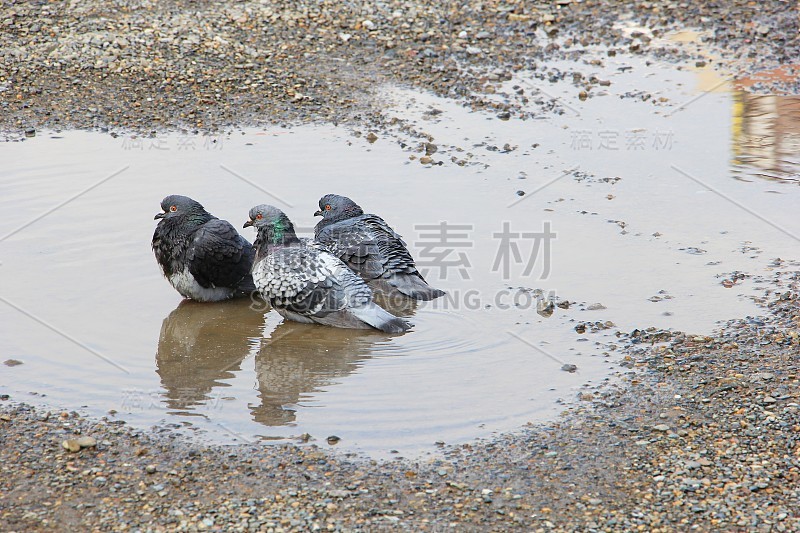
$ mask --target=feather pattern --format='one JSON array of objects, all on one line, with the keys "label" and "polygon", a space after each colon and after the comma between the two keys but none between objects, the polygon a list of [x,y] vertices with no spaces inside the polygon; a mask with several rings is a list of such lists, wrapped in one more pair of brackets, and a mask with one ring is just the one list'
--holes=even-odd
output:
[{"label": "feather pattern", "polygon": [[253,267],[254,282],[260,292],[278,312],[288,319],[347,328],[374,328],[393,333],[405,331],[410,327],[406,322],[392,315],[373,302],[371,289],[338,258],[316,245],[296,238],[293,226],[284,213],[271,206],[257,206],[250,211],[251,224],[256,226],[258,236],[255,242],[256,261]]},{"label": "feather pattern", "polygon": [[333,195],[326,195],[320,201],[321,210],[316,213],[324,217],[315,227],[315,239],[343,261],[347,266],[375,288],[389,293],[398,292],[404,296],[420,300],[430,300],[445,295],[443,291],[430,287],[416,267],[415,262],[401,236],[394,231],[381,217],[373,214],[366,214],[349,198]]}]

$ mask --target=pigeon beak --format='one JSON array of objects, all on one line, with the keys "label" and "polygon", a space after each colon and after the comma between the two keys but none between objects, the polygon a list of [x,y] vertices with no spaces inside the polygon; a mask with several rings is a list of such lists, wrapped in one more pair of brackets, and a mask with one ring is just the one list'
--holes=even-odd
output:
[{"label": "pigeon beak", "polygon": [[154,220],[163,219],[166,215],[166,213],[162,212],[163,213],[159,213],[154,216]]},{"label": "pigeon beak", "polygon": [[314,214],[314,216],[322,216],[324,215],[323,211],[319,210],[317,210]]},{"label": "pigeon beak", "polygon": [[249,220],[244,223],[243,228],[245,228],[253,226],[253,221],[251,220]]}]

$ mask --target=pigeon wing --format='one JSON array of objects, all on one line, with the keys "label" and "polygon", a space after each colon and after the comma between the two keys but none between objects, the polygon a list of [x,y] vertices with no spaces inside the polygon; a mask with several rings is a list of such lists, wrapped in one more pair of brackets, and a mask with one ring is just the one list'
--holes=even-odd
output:
[{"label": "pigeon wing", "polygon": [[371,300],[371,290],[338,259],[329,253],[315,248],[301,247],[290,247],[277,250],[260,263],[254,274],[257,284],[274,306],[301,315],[319,318],[353,305],[361,305]]},{"label": "pigeon wing", "polygon": [[378,243],[370,228],[362,224],[352,223],[349,219],[326,228],[320,232],[317,238],[319,242],[323,243],[330,252],[341,260],[352,270],[366,279],[373,279],[380,278],[384,271],[384,263]]},{"label": "pigeon wing", "polygon": [[401,236],[394,231],[382,218],[375,215],[364,215],[360,217],[360,223],[370,235],[378,250],[383,268],[383,274],[387,277],[397,273],[410,274],[418,274],[414,260]]},{"label": "pigeon wing", "polygon": [[187,259],[189,270],[200,285],[207,288],[212,286],[219,287],[234,287],[249,274],[254,254],[253,249],[249,242],[241,236],[231,224],[223,220],[216,219],[210,221],[197,230],[187,251]]}]

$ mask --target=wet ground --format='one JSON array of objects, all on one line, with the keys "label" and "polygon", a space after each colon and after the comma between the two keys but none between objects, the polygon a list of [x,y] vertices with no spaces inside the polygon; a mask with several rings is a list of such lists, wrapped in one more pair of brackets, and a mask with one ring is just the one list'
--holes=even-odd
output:
[{"label": "wet ground", "polygon": [[[3,210],[15,214],[2,225],[3,358],[24,363],[5,368],[2,391],[26,402],[124,419],[135,426],[164,425],[222,443],[267,441],[338,442],[338,448],[384,457],[435,452],[440,443],[461,443],[552,418],[586,386],[596,386],[619,373],[618,334],[647,326],[710,334],[718,321],[757,313],[753,299],[760,287],[748,278],[772,270],[775,258],[795,258],[797,189],[795,96],[756,96],[736,88],[710,69],[679,68],[628,56],[577,61],[555,62],[540,70],[487,80],[482,97],[501,106],[513,101],[522,115],[543,93],[556,104],[550,117],[510,121],[492,111],[473,111],[456,102],[406,88],[386,86],[381,95],[390,129],[378,132],[331,126],[234,130],[217,134],[177,133],[143,137],[128,133],[44,132],[1,146],[5,156]],[[446,299],[397,310],[416,326],[408,335],[392,336],[283,323],[276,313],[251,308],[249,300],[204,306],[182,301],[161,276],[148,246],[160,198],[178,192],[199,199],[211,212],[240,226],[251,204],[271,201],[286,211],[301,231],[310,232],[318,197],[329,192],[350,195],[366,209],[380,214],[405,236],[432,284],[449,291]],[[594,80],[595,88],[585,94],[575,80]],[[550,299],[559,305],[540,313]]]}]

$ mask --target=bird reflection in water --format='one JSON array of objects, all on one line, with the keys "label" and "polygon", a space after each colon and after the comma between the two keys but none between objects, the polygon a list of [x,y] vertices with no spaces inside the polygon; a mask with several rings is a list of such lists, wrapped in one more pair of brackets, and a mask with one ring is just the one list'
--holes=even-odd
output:
[{"label": "bird reflection in water", "polygon": [[[297,406],[304,400],[338,382],[358,369],[362,362],[370,358],[380,345],[391,343],[396,336],[377,331],[333,328],[287,321],[279,323],[270,333],[262,334],[265,324],[264,309],[254,309],[249,301],[235,300],[211,304],[185,300],[163,321],[156,360],[167,407],[184,415],[206,416],[208,412],[198,413],[200,407],[207,406],[221,395],[213,389],[227,386],[248,356],[255,353],[255,365],[259,402],[248,406],[255,421],[266,426],[285,426],[295,423]],[[405,317],[413,316],[416,303],[407,301],[393,310]],[[274,312],[265,316],[270,323]]]},{"label": "bird reflection in water", "polygon": [[264,322],[264,312],[251,310],[250,300],[234,300],[210,304],[185,300],[163,320],[156,358],[157,372],[161,379],[167,408],[187,414],[199,415],[197,408],[212,401],[212,390],[216,387],[225,387],[241,367],[242,361],[259,346]]},{"label": "bird reflection in water", "polygon": [[391,343],[396,336],[378,331],[321,327],[317,325],[285,321],[276,327],[269,337],[264,339],[260,350],[256,356],[255,364],[260,400],[260,405],[250,405],[254,420],[266,426],[290,425],[295,423],[297,407],[304,400],[338,382],[355,371],[376,352],[380,345]]}]

